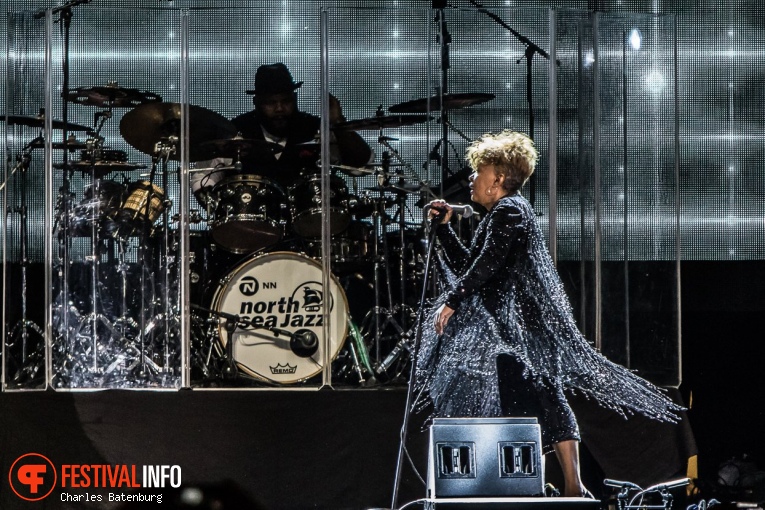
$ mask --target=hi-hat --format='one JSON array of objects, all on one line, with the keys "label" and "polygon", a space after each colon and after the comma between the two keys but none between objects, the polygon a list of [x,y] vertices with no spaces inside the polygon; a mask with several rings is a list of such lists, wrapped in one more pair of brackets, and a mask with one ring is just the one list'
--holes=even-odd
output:
[{"label": "hi-hat", "polygon": [[92,105],[100,107],[134,107],[148,103],[161,102],[162,98],[158,95],[151,92],[136,89],[120,87],[117,82],[110,82],[105,86],[83,87],[71,89],[66,93],[61,94],[66,96],[67,101],[83,105]]},{"label": "hi-hat", "polygon": [[[392,113],[424,113],[441,110],[441,96],[437,95],[427,98],[417,99],[400,103],[392,106],[387,109]],[[459,93],[455,94],[444,94],[443,99],[444,109],[451,110],[459,109],[489,101],[497,97],[493,94],[483,93]]]},{"label": "hi-hat", "polygon": [[[182,104],[177,103],[148,103],[137,107],[124,115],[120,123],[120,133],[129,144],[143,153],[151,155],[155,153],[155,147],[158,142],[168,142],[180,146]],[[199,161],[209,157],[209,151],[201,147],[204,141],[234,138],[237,133],[236,127],[223,116],[215,112],[199,106],[188,105],[189,143],[190,161]],[[169,157],[175,161],[181,158],[178,150]]]},{"label": "hi-hat", "polygon": [[[35,116],[11,115],[7,115],[8,125],[20,125],[39,128],[44,128],[45,124],[45,115],[41,113]],[[93,130],[90,127],[70,122],[67,122],[66,126],[68,131],[85,131],[90,132]],[[63,121],[57,120],[52,120],[52,129],[63,129],[64,125]],[[6,119],[5,115],[0,114],[0,121],[4,121]]]},{"label": "hi-hat", "polygon": [[378,130],[412,125],[425,122],[429,119],[427,115],[378,115],[373,117],[348,121],[334,125],[334,129],[355,131],[366,130]]}]

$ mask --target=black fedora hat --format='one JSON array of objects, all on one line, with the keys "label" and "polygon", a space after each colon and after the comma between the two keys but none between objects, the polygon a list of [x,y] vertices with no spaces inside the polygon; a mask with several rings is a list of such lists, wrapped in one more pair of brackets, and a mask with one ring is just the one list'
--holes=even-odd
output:
[{"label": "black fedora hat", "polygon": [[245,91],[248,94],[273,94],[293,91],[302,86],[303,82],[294,82],[292,75],[286,65],[282,63],[276,63],[274,64],[262,65],[257,69],[255,79],[255,89]]}]

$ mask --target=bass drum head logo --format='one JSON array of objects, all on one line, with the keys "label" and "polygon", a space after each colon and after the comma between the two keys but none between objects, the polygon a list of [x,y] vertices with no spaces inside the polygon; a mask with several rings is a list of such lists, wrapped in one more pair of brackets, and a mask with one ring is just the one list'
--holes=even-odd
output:
[{"label": "bass drum head logo", "polygon": [[[233,332],[227,330],[225,324],[218,325],[218,338],[225,349],[231,338],[234,361],[243,372],[257,379],[278,383],[294,383],[306,380],[320,373],[325,362],[335,358],[346,340],[348,324],[348,302],[341,285],[334,275],[330,275],[328,289],[322,287],[322,268],[319,263],[303,255],[290,252],[275,252],[248,260],[233,269],[223,280],[213,300],[213,308],[217,311],[239,316],[240,320]],[[329,340],[324,338],[325,309],[329,320]]]},{"label": "bass drum head logo", "polygon": [[10,485],[14,493],[20,498],[29,501],[38,501],[44,499],[51,494],[56,485],[57,475],[55,467],[49,459],[42,455],[35,453],[28,453],[18,458],[13,464],[9,472],[9,479]]}]

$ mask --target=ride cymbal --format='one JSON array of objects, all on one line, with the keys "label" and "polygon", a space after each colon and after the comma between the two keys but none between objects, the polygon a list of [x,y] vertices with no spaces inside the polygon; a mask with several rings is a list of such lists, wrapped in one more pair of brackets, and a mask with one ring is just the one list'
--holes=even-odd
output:
[{"label": "ride cymbal", "polygon": [[[182,104],[177,103],[148,103],[139,106],[125,114],[120,123],[120,132],[125,140],[132,146],[143,153],[150,155],[154,154],[156,143],[163,141],[180,145]],[[233,138],[237,133],[236,127],[223,116],[213,111],[199,106],[188,105],[189,123],[189,152],[191,161],[199,161],[205,159],[209,156],[209,151],[200,146],[206,141]],[[180,155],[178,150],[169,156],[173,160],[180,160]]]},{"label": "ride cymbal", "polygon": [[377,115],[373,117],[343,122],[335,125],[334,129],[355,131],[366,130],[377,130],[407,126],[425,122],[430,118],[426,115]]},{"label": "ride cymbal", "polygon": [[[424,113],[441,110],[441,96],[437,95],[427,98],[417,99],[396,104],[388,108],[389,112],[394,113]],[[445,94],[443,98],[444,109],[451,110],[459,109],[489,101],[497,97],[493,94],[483,93],[459,93],[455,94]]]}]

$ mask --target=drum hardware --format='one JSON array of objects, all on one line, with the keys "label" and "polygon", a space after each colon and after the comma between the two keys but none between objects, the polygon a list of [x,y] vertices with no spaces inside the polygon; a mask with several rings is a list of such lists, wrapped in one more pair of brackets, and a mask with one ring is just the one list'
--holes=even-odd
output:
[{"label": "drum hardware", "polygon": [[[200,311],[218,318],[217,324],[220,325],[221,323],[220,319],[224,319],[222,323],[229,338],[232,338],[238,326],[246,327],[250,324],[247,322],[243,322],[239,315],[220,311],[207,308],[191,303],[190,306],[192,310]],[[234,357],[233,348],[234,342],[228,342],[225,348],[225,366],[222,372],[222,376],[227,379],[235,379],[238,375],[238,369]],[[208,363],[211,356],[212,346],[208,355]]]},{"label": "drum hardware", "polygon": [[[28,306],[27,295],[29,262],[28,257],[28,211],[26,199],[27,191],[27,174],[31,161],[31,148],[26,148],[17,159],[17,163],[8,175],[8,180],[18,172],[20,176],[20,202],[17,208],[7,207],[6,215],[14,212],[19,214],[19,235],[20,241],[19,254],[21,270],[21,316],[14,326],[10,329],[6,342],[6,353],[10,359],[13,355],[11,350],[19,344],[20,350],[16,373],[11,377],[15,384],[21,384],[26,381],[33,381],[40,375],[44,376],[45,348],[45,337],[43,329],[28,317]],[[37,342],[31,345],[32,334],[36,335]],[[0,185],[1,191],[9,181],[7,180]]]},{"label": "drum hardware", "polygon": [[[157,152],[156,144],[161,140],[177,147],[181,134],[181,126],[183,105],[179,103],[159,103],[155,102],[142,104],[125,114],[120,122],[120,132],[125,140],[133,147],[146,154],[152,155]],[[208,159],[209,149],[202,147],[203,143],[209,140],[229,139],[236,136],[237,131],[233,124],[220,114],[196,105],[188,105],[188,126],[189,156],[191,161],[199,161]],[[179,151],[175,150],[166,154],[167,159],[180,160]]]},{"label": "drum hardware", "polygon": [[425,113],[442,110],[442,99],[444,109],[452,110],[459,109],[483,103],[493,100],[497,96],[489,93],[449,93],[441,95],[435,95],[428,98],[417,99],[399,103],[389,107],[388,111],[392,113]]}]

